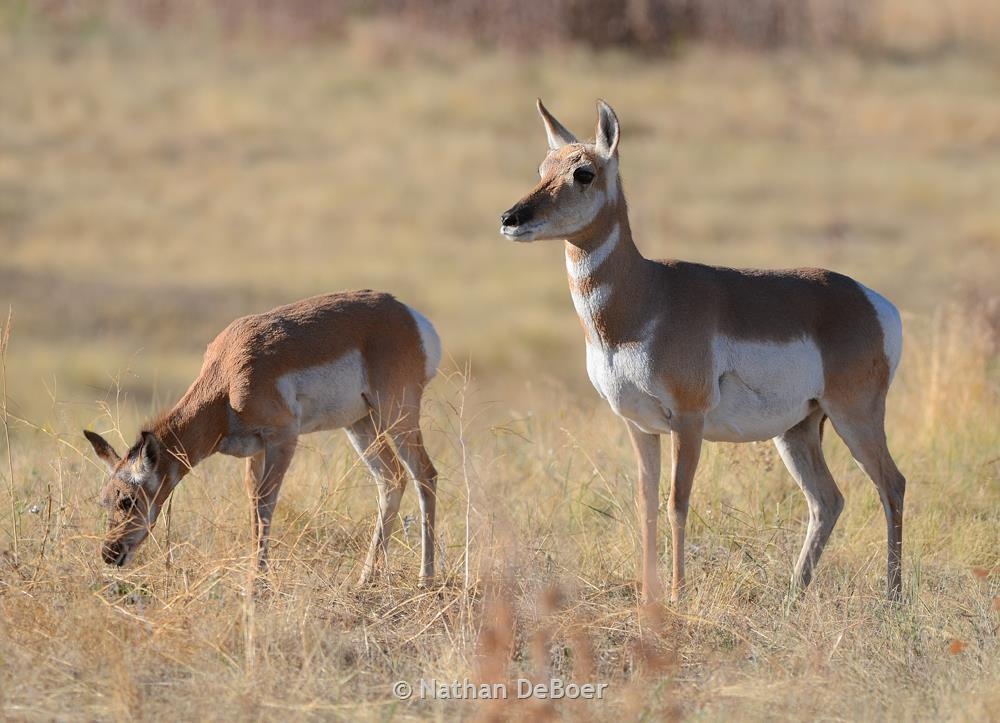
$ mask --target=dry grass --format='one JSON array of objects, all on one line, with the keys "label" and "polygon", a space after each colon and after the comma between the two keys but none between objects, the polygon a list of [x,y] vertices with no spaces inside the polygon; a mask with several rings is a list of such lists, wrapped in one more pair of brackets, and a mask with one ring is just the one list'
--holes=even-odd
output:
[{"label": "dry grass", "polygon": [[[1000,518],[996,268],[1000,224],[991,205],[1000,182],[1000,99],[996,66],[958,56],[917,63],[863,63],[855,58],[694,54],[674,63],[571,53],[539,59],[477,54],[453,46],[400,49],[390,28],[367,26],[339,47],[267,50],[205,38],[97,32],[89,37],[39,31],[2,36],[0,54],[5,80],[0,112],[0,310],[12,303],[15,323],[5,358],[8,404],[12,436],[0,474],[0,712],[13,719],[92,719],[164,717],[401,719],[505,716],[587,718],[995,718],[999,715]],[[572,128],[590,128],[593,97],[607,95],[624,120],[623,168],[640,245],[648,253],[739,265],[825,265],[853,274],[901,302],[908,344],[890,403],[890,442],[908,479],[904,606],[883,602],[885,526],[875,492],[831,433],[825,445],[848,504],[809,594],[796,603],[787,598],[790,569],[805,530],[805,505],[770,445],[708,445],[693,496],[689,597],[680,605],[640,614],[635,600],[634,465],[623,430],[585,385],[580,335],[568,301],[557,246],[510,247],[494,231],[496,215],[529,185],[544,142],[530,102],[541,94]],[[351,590],[374,511],[372,484],[338,435],[304,439],[278,508],[270,593],[252,596],[248,509],[234,460],[213,457],[187,479],[132,570],[111,572],[98,562],[100,470],[82,447],[81,425],[133,433],[139,420],[193,379],[203,344],[234,315],[318,291],[355,286],[390,288],[434,317],[453,359],[428,400],[429,445],[440,470],[442,581],[430,591],[414,589],[419,547],[412,527],[399,530],[390,577],[370,591]],[[611,683],[603,703],[520,703],[497,708],[470,702],[393,700],[392,681],[550,677]]]}]

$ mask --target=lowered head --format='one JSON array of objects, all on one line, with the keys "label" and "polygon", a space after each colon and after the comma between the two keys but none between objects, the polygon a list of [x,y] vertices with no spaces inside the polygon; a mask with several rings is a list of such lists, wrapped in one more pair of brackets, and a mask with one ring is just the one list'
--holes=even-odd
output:
[{"label": "lowered head", "polygon": [[108,527],[101,551],[103,560],[108,564],[122,566],[131,560],[135,552],[148,535],[157,518],[163,503],[176,483],[170,470],[172,465],[161,441],[151,432],[145,430],[124,457],[120,457],[106,440],[97,433],[85,429],[84,434],[93,447],[96,454],[108,467],[110,475],[101,492],[100,502],[108,513]]}]

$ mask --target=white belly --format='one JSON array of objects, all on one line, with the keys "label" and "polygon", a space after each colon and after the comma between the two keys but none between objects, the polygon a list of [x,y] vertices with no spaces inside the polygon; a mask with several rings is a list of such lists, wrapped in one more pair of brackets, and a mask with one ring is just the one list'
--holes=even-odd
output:
[{"label": "white belly", "polygon": [[[706,413],[704,438],[715,441],[745,442],[768,439],[788,430],[808,414],[811,402],[821,396],[823,389],[823,372],[821,355],[815,343],[806,339],[779,343],[753,342],[717,337],[713,343],[712,368],[704,371],[715,385]],[[669,433],[676,408],[675,401],[653,372],[657,367],[649,342],[608,348],[587,344],[587,372],[594,386],[615,412],[648,433]]]},{"label": "white belly", "polygon": [[367,388],[367,381],[361,351],[354,350],[332,362],[287,373],[278,379],[277,386],[280,393],[298,420],[300,433],[341,428],[349,425],[368,414],[368,407],[363,395]]},{"label": "white belly", "polygon": [[755,342],[718,337],[712,343],[719,402],[707,413],[704,437],[709,440],[738,442],[763,440],[782,434],[807,416],[812,402],[823,394],[824,382],[822,358],[816,343],[806,338],[781,343]]}]

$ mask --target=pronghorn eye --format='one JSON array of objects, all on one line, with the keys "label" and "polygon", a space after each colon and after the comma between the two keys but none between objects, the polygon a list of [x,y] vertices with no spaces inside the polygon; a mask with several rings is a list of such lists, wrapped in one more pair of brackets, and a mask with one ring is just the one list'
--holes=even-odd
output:
[{"label": "pronghorn eye", "polygon": [[133,507],[135,502],[135,498],[131,496],[124,496],[118,500],[118,507],[121,511],[125,512],[129,512]]},{"label": "pronghorn eye", "polygon": [[595,174],[591,171],[585,168],[579,168],[574,171],[573,176],[575,181],[583,185],[588,185],[593,181]]}]

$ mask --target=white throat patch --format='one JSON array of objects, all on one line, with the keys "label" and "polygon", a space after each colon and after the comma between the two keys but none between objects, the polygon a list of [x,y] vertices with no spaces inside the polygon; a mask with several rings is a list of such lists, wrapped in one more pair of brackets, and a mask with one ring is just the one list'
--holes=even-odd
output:
[{"label": "white throat patch", "polygon": [[616,222],[605,240],[600,243],[596,248],[584,253],[577,258],[573,258],[568,250],[566,254],[566,265],[569,276],[576,281],[589,277],[593,273],[607,260],[617,247],[620,236],[620,224]]}]

